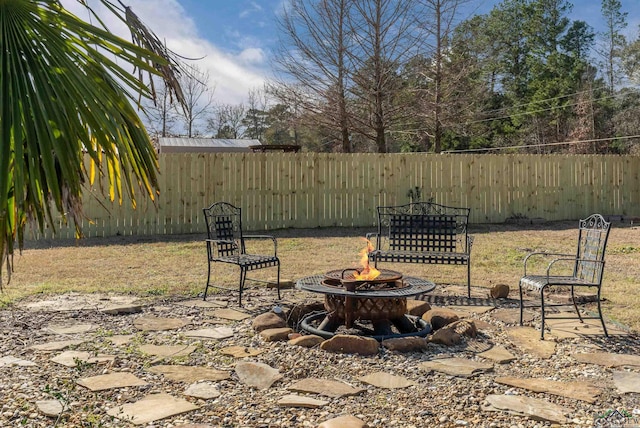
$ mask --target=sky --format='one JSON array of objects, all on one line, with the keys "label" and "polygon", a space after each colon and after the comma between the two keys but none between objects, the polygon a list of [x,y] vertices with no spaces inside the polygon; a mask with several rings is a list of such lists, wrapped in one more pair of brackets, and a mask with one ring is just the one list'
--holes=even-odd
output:
[{"label": "sky", "polygon": [[[122,0],[167,44],[168,48],[187,58],[202,58],[194,62],[198,68],[209,73],[210,87],[215,87],[213,97],[216,104],[238,104],[246,101],[249,91],[263,87],[264,82],[273,77],[271,58],[278,41],[277,16],[289,0]],[[570,18],[574,20],[584,20],[598,31],[602,24],[600,0],[570,0],[574,6]],[[628,12],[626,36],[636,38],[640,24],[640,0],[621,0],[622,12]],[[470,0],[466,6],[466,11],[460,18],[464,19],[474,14],[488,13],[499,0]],[[87,20],[89,16],[75,0],[63,0],[63,4],[72,12]],[[113,31],[124,36],[128,35],[123,26],[116,26]]]}]

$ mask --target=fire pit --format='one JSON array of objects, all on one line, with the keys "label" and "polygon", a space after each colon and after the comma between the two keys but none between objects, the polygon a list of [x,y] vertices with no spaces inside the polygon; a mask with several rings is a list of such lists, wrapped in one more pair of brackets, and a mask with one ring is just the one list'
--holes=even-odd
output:
[{"label": "fire pit", "polygon": [[431,331],[430,325],[421,319],[407,315],[407,297],[421,295],[433,290],[436,286],[433,282],[414,277],[405,277],[399,272],[384,269],[379,270],[369,265],[369,254],[373,249],[371,242],[367,240],[367,246],[360,253],[361,270],[354,268],[330,271],[323,275],[308,276],[297,281],[296,287],[302,290],[325,294],[324,305],[325,311],[307,316],[301,322],[302,329],[325,338],[331,337],[343,324],[348,330],[356,327],[362,332],[379,340],[390,337],[425,336]]},{"label": "fire pit", "polygon": [[415,277],[404,277],[398,272],[383,269],[376,278],[367,280],[355,279],[361,272],[355,269],[329,271],[325,274],[309,276],[295,282],[298,289],[325,295],[324,302],[325,311],[307,316],[301,323],[303,330],[328,338],[333,336],[339,328],[356,329],[379,340],[390,337],[425,336],[431,332],[430,325],[419,318],[407,315],[407,298],[431,292],[435,287],[434,282]]}]

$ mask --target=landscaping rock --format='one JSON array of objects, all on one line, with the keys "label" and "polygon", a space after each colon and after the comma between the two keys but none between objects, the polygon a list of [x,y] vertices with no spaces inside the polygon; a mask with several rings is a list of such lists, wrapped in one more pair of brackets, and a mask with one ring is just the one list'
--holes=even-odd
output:
[{"label": "landscaping rock", "polygon": [[497,284],[490,288],[490,296],[495,299],[498,299],[507,298],[509,294],[510,290],[509,286],[505,284]]},{"label": "landscaping rock", "polygon": [[283,327],[279,328],[273,328],[262,330],[259,335],[267,342],[280,341],[288,340],[288,335],[294,332],[294,330],[288,327]]},{"label": "landscaping rock", "polygon": [[459,320],[459,316],[453,311],[445,308],[433,308],[426,312],[422,315],[422,319],[426,321],[431,324],[433,330],[437,330],[451,323]]},{"label": "landscaping rock", "polygon": [[298,381],[286,389],[297,392],[314,393],[334,398],[355,395],[362,393],[364,389],[354,387],[343,382],[332,380],[313,378],[307,378]]},{"label": "landscaping rock", "polygon": [[367,355],[376,355],[379,350],[379,344],[376,339],[352,335],[336,335],[331,338],[324,341],[320,344],[320,348],[326,351],[352,354]]},{"label": "landscaping rock", "polygon": [[302,335],[294,339],[290,339],[288,343],[291,345],[300,346],[307,348],[311,348],[316,346],[323,342],[325,339],[319,336],[315,335]]},{"label": "landscaping rock", "polygon": [[428,344],[428,339],[421,337],[405,337],[403,338],[396,338],[386,339],[381,342],[382,346],[390,351],[401,352],[414,352],[421,351],[427,348]]},{"label": "landscaping rock", "polygon": [[458,334],[454,330],[446,328],[447,329],[443,329],[437,330],[430,336],[429,335],[428,341],[433,343],[440,344],[447,346],[452,346],[462,342],[462,335]]},{"label": "landscaping rock", "polygon": [[422,317],[423,314],[432,309],[431,305],[427,302],[421,300],[407,299],[407,314],[412,315],[419,317]]},{"label": "landscaping rock", "polygon": [[271,311],[259,315],[254,318],[252,325],[254,330],[259,333],[267,329],[282,328],[287,326],[285,319]]}]

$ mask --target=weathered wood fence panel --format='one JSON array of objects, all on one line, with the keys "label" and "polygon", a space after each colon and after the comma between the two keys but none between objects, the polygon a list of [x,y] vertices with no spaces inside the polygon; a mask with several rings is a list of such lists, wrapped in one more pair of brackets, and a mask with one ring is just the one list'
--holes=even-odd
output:
[{"label": "weathered wood fence panel", "polygon": [[[229,153],[203,154],[187,153],[160,155],[160,194],[154,202],[138,193],[136,210],[126,198],[122,205],[109,201],[108,193],[97,186],[86,190],[84,199],[85,217],[81,225],[85,236],[205,233],[202,208],[216,201],[224,200],[242,207],[246,230],[262,230],[283,228],[344,227],[374,226],[376,206],[402,204],[418,198],[452,206],[467,206],[471,208],[470,223],[498,223],[514,217],[554,220],[575,219],[597,212],[607,215],[640,216],[640,156],[554,155],[455,155],[409,154]],[[60,223],[56,237],[74,237],[74,228]],[[43,234],[31,232],[31,237],[53,237],[50,229]]]}]

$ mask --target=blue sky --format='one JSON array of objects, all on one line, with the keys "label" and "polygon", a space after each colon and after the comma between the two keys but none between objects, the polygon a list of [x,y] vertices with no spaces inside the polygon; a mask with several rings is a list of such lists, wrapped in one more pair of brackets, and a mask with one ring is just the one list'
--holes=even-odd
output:
[{"label": "blue sky", "polygon": [[[245,101],[250,89],[260,88],[271,75],[270,53],[277,43],[276,16],[288,0],[122,0],[140,16],[143,21],[163,39],[171,49],[187,57],[204,59],[198,61],[198,67],[209,72],[211,86],[215,86],[214,98],[216,103],[235,104]],[[571,0],[574,6],[571,19],[585,21],[597,30],[602,27],[601,0]],[[623,12],[628,12],[627,34],[635,38],[640,24],[640,0],[621,0]],[[499,0],[470,0],[466,6],[469,15],[476,13],[487,13]],[[63,4],[81,17],[87,16],[73,0],[63,0]]]}]

